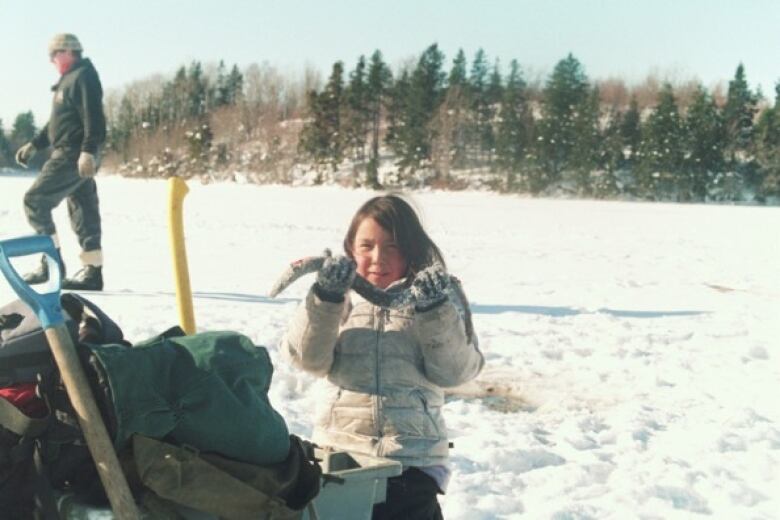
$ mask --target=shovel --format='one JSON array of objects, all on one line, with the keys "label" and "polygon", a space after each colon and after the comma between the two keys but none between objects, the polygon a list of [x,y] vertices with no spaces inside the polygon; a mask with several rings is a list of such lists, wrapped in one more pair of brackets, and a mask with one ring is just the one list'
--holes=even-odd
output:
[{"label": "shovel", "polygon": [[[140,520],[139,514],[105,426],[100,415],[77,353],[65,324],[60,303],[61,275],[56,258],[58,254],[50,237],[42,235],[0,241],[0,270],[16,293],[36,314],[43,328],[67,392],[78,418],[82,431],[115,515],[119,519]],[[10,257],[34,255],[44,253],[49,266],[50,280],[43,288],[49,292],[39,293],[32,289],[19,275],[10,262]]]}]

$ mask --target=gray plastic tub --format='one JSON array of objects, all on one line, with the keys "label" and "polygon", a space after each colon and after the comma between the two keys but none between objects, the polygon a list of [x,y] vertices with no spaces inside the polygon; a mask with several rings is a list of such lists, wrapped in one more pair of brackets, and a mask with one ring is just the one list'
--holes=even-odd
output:
[{"label": "gray plastic tub", "polygon": [[[323,472],[322,485],[320,492],[313,502],[319,520],[337,519],[342,520],[370,520],[374,504],[384,502],[386,497],[387,479],[401,474],[403,468],[399,462],[383,458],[379,458],[346,452],[333,452],[315,449],[315,456],[320,459]],[[312,520],[306,510],[303,519]]]}]

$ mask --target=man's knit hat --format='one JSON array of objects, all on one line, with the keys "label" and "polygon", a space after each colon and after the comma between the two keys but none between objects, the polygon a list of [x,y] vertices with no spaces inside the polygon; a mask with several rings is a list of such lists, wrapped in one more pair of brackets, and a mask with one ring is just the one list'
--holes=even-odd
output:
[{"label": "man's knit hat", "polygon": [[50,55],[59,50],[84,51],[81,44],[75,35],[68,33],[62,33],[54,36],[49,43],[48,50]]}]

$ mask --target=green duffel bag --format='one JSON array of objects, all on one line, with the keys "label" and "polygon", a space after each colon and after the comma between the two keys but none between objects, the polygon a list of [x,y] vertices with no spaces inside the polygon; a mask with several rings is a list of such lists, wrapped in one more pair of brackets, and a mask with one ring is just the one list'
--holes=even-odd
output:
[{"label": "green duffel bag", "polygon": [[283,461],[289,452],[289,434],[285,421],[272,407],[267,396],[273,369],[268,353],[264,347],[254,345],[248,337],[235,332],[209,332],[186,336],[177,327],[131,348],[113,345],[89,345],[108,383],[116,428],[114,440],[118,453],[126,447],[132,435],[137,434],[192,447],[198,451],[214,453],[236,460],[258,465],[274,464]]}]

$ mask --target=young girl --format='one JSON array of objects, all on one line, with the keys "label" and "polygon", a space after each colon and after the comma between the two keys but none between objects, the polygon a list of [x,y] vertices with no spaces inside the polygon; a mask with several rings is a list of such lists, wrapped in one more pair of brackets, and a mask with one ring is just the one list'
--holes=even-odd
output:
[{"label": "young girl", "polygon": [[[326,377],[332,385],[332,392],[321,400],[322,412],[317,419],[312,441],[321,446],[393,459],[403,463],[403,474],[388,480],[387,501],[374,507],[373,519],[441,519],[442,515],[436,495],[445,491],[450,472],[447,461],[449,443],[441,410],[444,403],[443,387],[457,386],[477,376],[484,363],[466,313],[459,300],[448,296],[448,285],[455,282],[446,274],[441,252],[423,228],[413,208],[398,195],[386,195],[370,199],[355,213],[344,240],[345,256],[329,257],[325,262],[307,296],[292,321],[281,346],[293,364],[316,375]],[[412,290],[414,307],[391,309],[374,306],[349,289],[356,273],[383,290]]]}]

